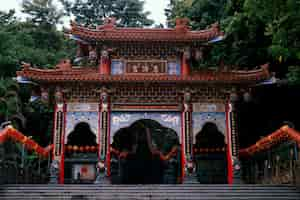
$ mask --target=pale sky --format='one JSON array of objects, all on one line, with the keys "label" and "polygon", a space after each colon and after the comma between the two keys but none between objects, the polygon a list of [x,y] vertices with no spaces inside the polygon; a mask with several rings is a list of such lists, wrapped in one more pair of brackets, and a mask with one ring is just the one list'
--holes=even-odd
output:
[{"label": "pale sky", "polygon": [[[166,16],[165,18],[164,10],[169,2],[169,0],[144,0],[145,2],[145,10],[151,12],[151,15],[148,17],[155,21],[155,24],[159,24],[161,23],[165,25],[166,21]],[[0,0],[0,10],[5,10],[14,9],[16,10],[18,15],[21,16],[20,7],[22,0]]]}]

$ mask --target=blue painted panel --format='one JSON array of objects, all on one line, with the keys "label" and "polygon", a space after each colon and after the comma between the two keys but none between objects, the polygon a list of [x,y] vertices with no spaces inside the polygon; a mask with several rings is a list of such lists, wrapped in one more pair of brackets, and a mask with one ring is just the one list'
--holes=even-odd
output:
[{"label": "blue painted panel", "polygon": [[111,115],[111,129],[110,140],[112,143],[114,134],[121,128],[127,127],[134,123],[134,122],[139,120],[142,119],[149,119],[154,120],[158,122],[162,125],[169,128],[173,129],[178,135],[181,139],[180,135],[181,131],[181,113],[177,112],[112,112]]},{"label": "blue painted panel", "polygon": [[226,117],[225,112],[193,112],[192,117],[192,121],[194,140],[193,140],[195,144],[195,137],[198,132],[201,131],[201,130],[203,126],[206,122],[212,122],[216,124],[220,132],[221,131],[226,137]]},{"label": "blue painted panel", "polygon": [[122,61],[118,60],[112,60],[111,63],[111,74],[114,75],[119,75],[124,74],[125,70],[124,63]]},{"label": "blue painted panel", "polygon": [[180,63],[179,61],[175,61],[173,62],[168,62],[168,74],[171,75],[180,75],[181,73],[181,68]]}]

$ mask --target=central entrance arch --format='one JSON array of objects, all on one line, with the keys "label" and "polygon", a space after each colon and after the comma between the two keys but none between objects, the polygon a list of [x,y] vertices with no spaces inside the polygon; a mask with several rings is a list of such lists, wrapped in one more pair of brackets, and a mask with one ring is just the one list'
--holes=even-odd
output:
[{"label": "central entrance arch", "polygon": [[177,183],[177,180],[180,175],[180,144],[178,134],[173,129],[165,127],[158,122],[152,119],[141,119],[134,122],[128,127],[121,128],[114,134],[111,146],[111,173],[112,183],[125,184],[154,184],[173,183]]}]

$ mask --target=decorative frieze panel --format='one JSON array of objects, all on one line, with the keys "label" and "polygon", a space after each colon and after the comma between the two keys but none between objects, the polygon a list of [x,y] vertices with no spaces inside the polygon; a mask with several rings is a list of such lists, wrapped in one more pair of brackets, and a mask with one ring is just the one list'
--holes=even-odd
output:
[{"label": "decorative frieze panel", "polygon": [[154,75],[154,74],[158,75],[159,74],[164,75],[162,74],[169,75],[180,75],[180,62],[175,60],[151,60],[147,59],[143,60],[129,60],[115,59],[111,61],[111,74],[114,75],[145,75],[149,74]]},{"label": "decorative frieze panel", "polygon": [[180,88],[176,88],[176,86],[161,85],[162,86],[155,85],[151,85],[147,87],[144,86],[146,85],[139,85],[131,86],[121,85],[123,86],[116,87],[111,95],[112,102],[115,103],[137,103],[162,104],[162,103],[166,104],[171,103],[173,104],[182,102],[182,98],[183,98],[181,93]]},{"label": "decorative frieze panel", "polygon": [[208,86],[194,87],[189,89],[192,90],[192,95],[191,102],[198,102],[217,103],[225,103],[229,98],[229,96],[226,88],[215,85],[216,86]]},{"label": "decorative frieze panel", "polygon": [[193,103],[193,111],[196,112],[225,112],[225,104],[221,104],[217,103],[214,104],[210,103]]},{"label": "decorative frieze panel", "polygon": [[141,105],[133,104],[121,104],[115,103],[117,104],[112,104],[112,111],[181,111],[182,107],[180,104],[173,104],[167,105],[161,104],[155,105],[151,104],[145,105],[146,104]]},{"label": "decorative frieze panel", "polygon": [[77,102],[85,103],[89,103],[98,102],[100,98],[100,94],[97,90],[97,85],[87,84],[82,84],[78,83],[78,84],[67,85],[67,84],[64,85],[65,91],[64,96],[67,102],[74,102],[79,103]]},{"label": "decorative frieze panel", "polygon": [[[65,84],[63,89],[64,91],[64,97],[67,102],[73,102],[88,103],[99,102],[99,99],[101,99],[101,88],[103,87],[107,88],[107,92],[109,95],[112,103],[123,104],[170,104],[178,104],[182,103],[184,96],[185,91],[188,90],[191,96],[189,101],[192,103],[202,102],[213,103],[225,103],[229,99],[229,95],[226,89],[220,86],[216,85],[209,86],[200,84],[191,86],[185,85],[170,84],[156,83],[147,84],[141,83],[116,83],[108,85],[96,84],[83,84],[77,83],[79,84]],[[174,67],[174,73],[180,68],[176,69],[176,63],[173,63]],[[195,104],[194,109],[197,107]],[[172,65],[169,62],[168,65]],[[214,109],[213,107],[208,109]],[[217,110],[220,108],[218,106]],[[170,70],[170,67],[167,68]]]},{"label": "decorative frieze panel", "polygon": [[[174,46],[174,44],[169,43],[171,44],[155,43],[153,42],[148,44],[144,43],[120,43],[113,45],[112,44],[114,50],[112,53],[112,57],[114,58],[118,58],[122,57],[126,58],[143,57],[143,59],[151,57],[158,58],[175,57],[179,55],[178,51]],[[177,43],[176,47],[181,47]]]},{"label": "decorative frieze panel", "polygon": [[98,112],[99,108],[99,103],[68,103],[67,106],[67,111],[70,112],[81,112],[79,111],[86,112]]}]

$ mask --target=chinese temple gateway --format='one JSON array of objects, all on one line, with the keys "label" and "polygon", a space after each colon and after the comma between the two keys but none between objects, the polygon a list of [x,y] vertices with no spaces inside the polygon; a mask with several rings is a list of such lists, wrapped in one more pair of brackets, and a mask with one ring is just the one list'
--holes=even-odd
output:
[{"label": "chinese temple gateway", "polygon": [[180,183],[194,179],[201,183],[231,183],[239,178],[239,170],[235,104],[236,99],[242,94],[246,94],[252,86],[268,78],[268,70],[264,67],[251,71],[238,71],[225,68],[219,69],[192,71],[190,65],[192,59],[197,60],[205,59],[203,54],[222,33],[216,24],[207,30],[197,31],[190,30],[186,19],[178,19],[174,29],[116,28],[114,19],[107,19],[104,25],[91,29],[72,23],[68,33],[78,44],[77,56],[73,61],[64,60],[53,69],[38,69],[25,64],[17,76],[32,80],[41,86],[43,100],[55,102],[54,128],[53,139],[54,148],[52,165],[58,170],[52,170],[51,181],[62,183],[90,183],[108,180],[116,184],[165,183]]}]

